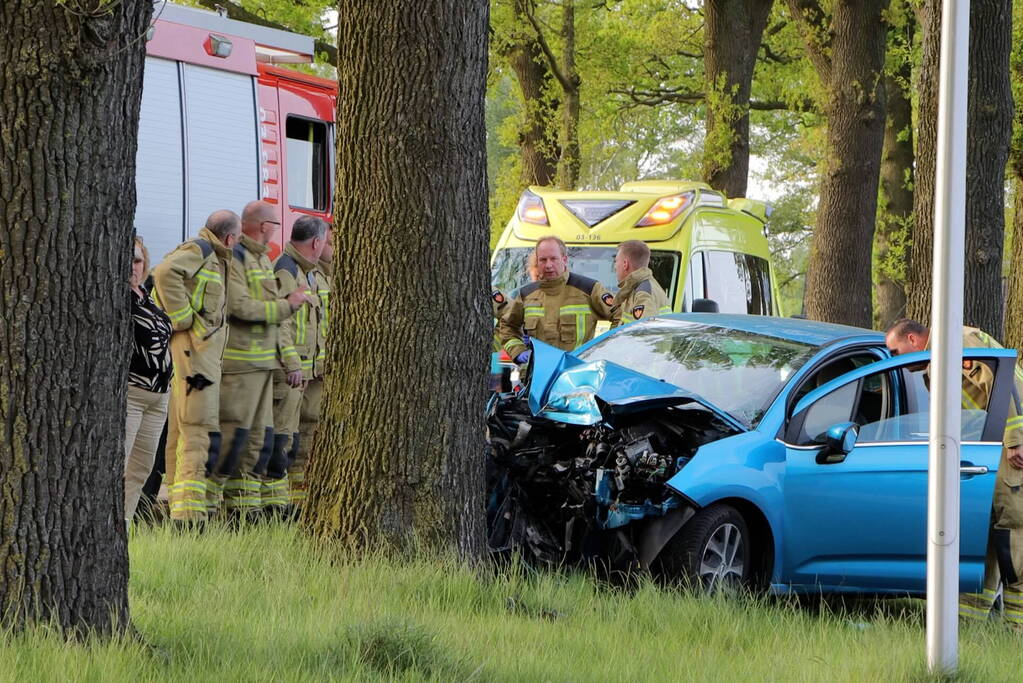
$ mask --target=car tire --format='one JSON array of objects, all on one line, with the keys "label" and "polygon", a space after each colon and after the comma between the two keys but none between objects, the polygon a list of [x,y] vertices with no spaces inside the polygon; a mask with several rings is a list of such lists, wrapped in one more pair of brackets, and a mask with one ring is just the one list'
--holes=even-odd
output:
[{"label": "car tire", "polygon": [[735,592],[752,587],[753,567],[751,559],[751,542],[747,524],[739,511],[727,504],[718,504],[702,509],[666,544],[659,557],[659,568],[663,578],[701,592],[711,594],[720,591]]}]

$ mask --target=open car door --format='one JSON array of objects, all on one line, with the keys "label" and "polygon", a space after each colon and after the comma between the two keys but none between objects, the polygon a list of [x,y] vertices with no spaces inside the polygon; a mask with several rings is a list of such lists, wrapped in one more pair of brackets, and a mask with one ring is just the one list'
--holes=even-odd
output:
[{"label": "open car door", "polygon": [[[781,578],[788,584],[839,592],[847,591],[924,593],[926,588],[926,543],[929,417],[929,390],[925,374],[930,352],[919,352],[881,361],[858,368],[812,391],[798,402],[785,426],[784,537]],[[999,464],[1015,362],[1015,351],[1003,349],[967,349],[964,353],[964,371],[990,372],[994,382],[989,402],[982,406],[964,398],[961,444],[960,592],[977,591],[982,582],[995,476]]]}]

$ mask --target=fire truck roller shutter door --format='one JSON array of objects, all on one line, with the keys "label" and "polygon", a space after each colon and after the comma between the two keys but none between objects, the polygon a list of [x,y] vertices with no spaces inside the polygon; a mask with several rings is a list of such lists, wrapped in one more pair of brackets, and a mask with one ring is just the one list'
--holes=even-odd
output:
[{"label": "fire truck roller shutter door", "polygon": [[182,188],[184,179],[179,73],[179,62],[155,57],[146,57],[136,165],[137,206],[134,223],[149,252],[153,267],[184,240],[184,209]]},{"label": "fire truck roller shutter door", "polygon": [[254,80],[252,76],[185,64],[183,74],[186,119],[185,130],[187,144],[188,232],[197,232],[211,212],[223,208],[238,210],[250,201],[259,198],[259,175]]}]

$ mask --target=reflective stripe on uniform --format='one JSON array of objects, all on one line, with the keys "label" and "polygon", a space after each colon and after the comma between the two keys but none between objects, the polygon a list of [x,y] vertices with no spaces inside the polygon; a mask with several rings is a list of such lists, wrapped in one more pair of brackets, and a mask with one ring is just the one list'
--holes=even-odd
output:
[{"label": "reflective stripe on uniform", "polygon": [[175,323],[180,322],[194,313],[191,305],[187,305],[180,310],[173,312],[168,312],[167,315],[170,320]]},{"label": "reflective stripe on uniform", "polygon": [[273,360],[276,355],[276,351],[272,349],[266,350],[246,350],[226,348],[222,357],[226,360],[249,361],[256,361]]},{"label": "reflective stripe on uniform", "polygon": [[560,306],[559,315],[574,315],[576,319],[576,335],[575,344],[578,345],[582,342],[586,335],[586,316],[591,314],[591,310],[589,304],[576,304],[570,305]]},{"label": "reflective stripe on uniform", "polygon": [[543,317],[543,306],[524,306],[524,317]]}]

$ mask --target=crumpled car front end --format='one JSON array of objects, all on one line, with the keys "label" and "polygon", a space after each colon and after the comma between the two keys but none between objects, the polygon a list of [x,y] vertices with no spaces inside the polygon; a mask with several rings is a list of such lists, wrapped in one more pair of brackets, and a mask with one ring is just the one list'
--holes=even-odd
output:
[{"label": "crumpled car front end", "polygon": [[495,395],[487,410],[490,450],[488,465],[490,547],[497,552],[518,552],[530,559],[555,565],[591,561],[619,571],[642,566],[640,545],[646,527],[685,505],[684,500],[664,484],[691,460],[699,446],[743,431],[742,426],[685,390],[603,360],[588,363],[535,341],[534,359],[526,388],[519,393]]}]

